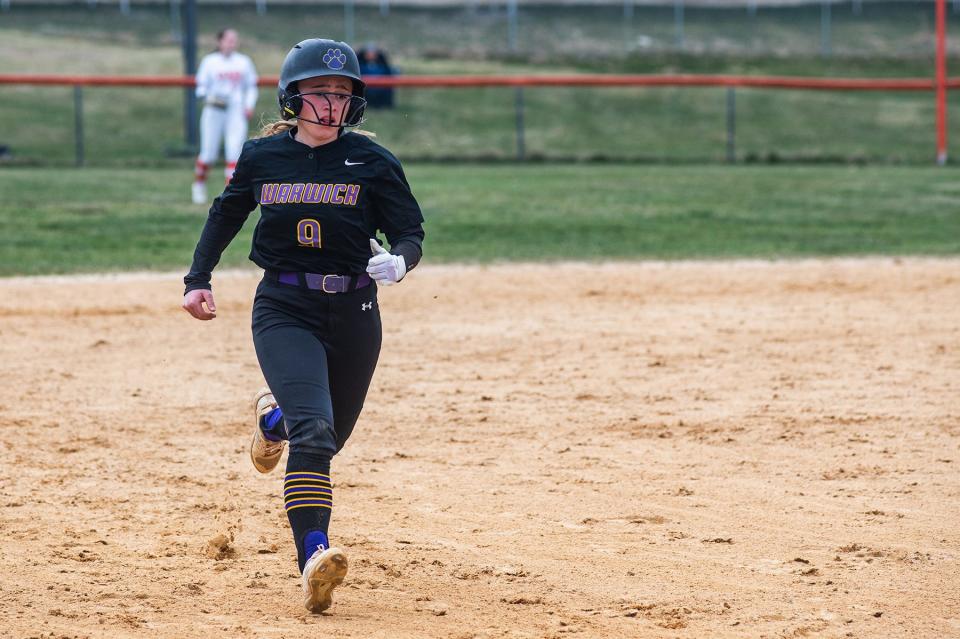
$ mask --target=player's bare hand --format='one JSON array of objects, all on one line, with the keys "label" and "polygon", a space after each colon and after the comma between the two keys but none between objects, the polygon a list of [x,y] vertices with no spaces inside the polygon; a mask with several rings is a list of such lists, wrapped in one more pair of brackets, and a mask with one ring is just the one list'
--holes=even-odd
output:
[{"label": "player's bare hand", "polygon": [[245,109],[244,112],[245,117],[248,121],[249,120],[253,117],[253,109]]},{"label": "player's bare hand", "polygon": [[197,289],[191,291],[184,295],[182,306],[184,310],[197,319],[202,320],[210,320],[216,318],[216,309],[212,291],[204,289]]}]

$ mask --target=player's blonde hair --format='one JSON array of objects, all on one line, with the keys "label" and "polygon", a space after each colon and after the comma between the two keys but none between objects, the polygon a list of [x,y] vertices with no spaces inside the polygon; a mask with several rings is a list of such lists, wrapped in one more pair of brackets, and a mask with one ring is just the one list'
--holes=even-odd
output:
[{"label": "player's blonde hair", "polygon": [[[296,126],[296,120],[277,120],[263,125],[257,137],[261,138],[271,136],[280,133],[288,131]],[[372,138],[376,137],[375,133],[361,129],[355,128],[353,132]]]},{"label": "player's blonde hair", "polygon": [[296,126],[296,120],[278,120],[263,125],[257,137],[261,138],[270,136],[290,130]]}]

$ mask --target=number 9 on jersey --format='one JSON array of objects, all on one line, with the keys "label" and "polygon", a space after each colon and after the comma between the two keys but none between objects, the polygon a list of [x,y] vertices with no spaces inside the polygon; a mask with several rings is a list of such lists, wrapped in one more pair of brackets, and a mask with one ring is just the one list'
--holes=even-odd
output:
[{"label": "number 9 on jersey", "polygon": [[321,248],[321,230],[319,222],[316,219],[301,219],[297,226],[298,243],[302,246],[317,248]]}]

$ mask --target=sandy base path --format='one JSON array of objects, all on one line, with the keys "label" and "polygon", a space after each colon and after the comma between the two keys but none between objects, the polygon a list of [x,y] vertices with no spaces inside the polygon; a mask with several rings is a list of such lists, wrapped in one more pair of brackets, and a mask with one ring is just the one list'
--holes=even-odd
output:
[{"label": "sandy base path", "polygon": [[0,280],[0,507],[0,637],[565,637],[959,637],[960,625],[960,260],[872,259],[826,261],[467,267],[421,267],[401,286],[380,291],[386,341],[367,407],[346,450],[334,460],[335,504],[332,538],[349,553],[351,571],[329,614],[311,617],[302,608],[294,556],[280,497],[281,474],[259,476],[247,460],[252,394],[262,383],[249,336],[249,307],[258,276],[251,271],[217,274],[218,320],[204,324],[181,312],[178,275]]}]

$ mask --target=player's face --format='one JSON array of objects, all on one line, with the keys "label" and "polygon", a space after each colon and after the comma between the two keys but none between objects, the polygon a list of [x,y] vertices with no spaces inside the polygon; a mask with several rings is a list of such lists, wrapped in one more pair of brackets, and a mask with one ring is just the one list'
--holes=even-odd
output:
[{"label": "player's face", "polygon": [[228,55],[236,51],[238,43],[238,36],[236,31],[227,29],[218,43],[218,50],[225,55]]},{"label": "player's face", "polygon": [[353,85],[351,79],[341,76],[324,76],[304,80],[298,83],[298,90],[302,95],[304,106],[300,114],[310,120],[316,120],[320,125],[309,122],[302,122],[306,126],[316,126],[339,127],[342,123],[346,110],[350,107]]}]

